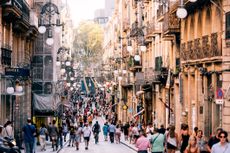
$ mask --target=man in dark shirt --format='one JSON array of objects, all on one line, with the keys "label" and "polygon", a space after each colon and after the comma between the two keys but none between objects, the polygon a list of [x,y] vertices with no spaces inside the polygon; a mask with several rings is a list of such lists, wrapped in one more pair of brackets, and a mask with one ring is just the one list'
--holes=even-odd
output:
[{"label": "man in dark shirt", "polygon": [[164,125],[161,125],[159,130],[158,131],[159,133],[164,134],[165,134],[166,128],[165,130]]},{"label": "man in dark shirt", "polygon": [[208,142],[208,149],[211,153],[211,150],[212,146],[220,141],[218,136],[221,131],[223,131],[223,129],[221,128],[217,128],[214,136],[211,137]]},{"label": "man in dark shirt", "polygon": [[29,117],[27,120],[27,124],[24,126],[22,130],[23,130],[24,136],[24,140],[26,151],[25,149],[26,153],[33,153],[34,136],[36,134],[36,130],[34,125],[31,124],[31,120]]}]

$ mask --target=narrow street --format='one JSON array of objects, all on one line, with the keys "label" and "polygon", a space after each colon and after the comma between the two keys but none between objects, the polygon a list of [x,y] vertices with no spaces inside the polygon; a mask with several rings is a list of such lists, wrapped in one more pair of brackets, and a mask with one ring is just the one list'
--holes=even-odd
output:
[{"label": "narrow street", "polygon": [[98,143],[100,144],[94,144],[93,140],[91,137],[90,146],[89,144],[89,149],[87,150],[83,149],[85,148],[84,146],[84,142],[80,143],[80,147],[78,151],[77,152],[75,147],[65,147],[58,153],[70,153],[74,152],[85,153],[85,152],[90,153],[103,153],[101,152],[106,153],[135,153],[135,151],[121,144],[111,144],[110,142],[106,142],[102,140]]},{"label": "narrow street", "polygon": [[[124,145],[122,143],[118,144],[114,143],[112,144],[108,141],[104,141],[103,137],[103,133],[101,132],[100,131],[99,142],[100,143],[96,144],[94,143],[94,139],[92,135],[91,136],[90,140],[89,149],[87,150],[85,150],[85,146],[84,142],[81,142],[79,146],[80,146],[78,152],[75,147],[68,147],[68,142],[63,149],[61,149],[59,153],[71,153],[77,151],[75,152],[83,153],[87,152],[88,153],[122,153],[135,153],[135,151]],[[97,119],[99,123],[101,128],[102,128],[104,123],[102,118],[101,117],[97,118]],[[93,124],[94,124],[96,120],[94,120]]]}]

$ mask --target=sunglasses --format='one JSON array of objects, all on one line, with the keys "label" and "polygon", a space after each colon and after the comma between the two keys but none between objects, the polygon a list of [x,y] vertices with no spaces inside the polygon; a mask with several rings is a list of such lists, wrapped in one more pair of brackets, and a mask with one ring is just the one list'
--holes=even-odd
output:
[{"label": "sunglasses", "polygon": [[218,138],[226,138],[226,136],[221,136]]}]

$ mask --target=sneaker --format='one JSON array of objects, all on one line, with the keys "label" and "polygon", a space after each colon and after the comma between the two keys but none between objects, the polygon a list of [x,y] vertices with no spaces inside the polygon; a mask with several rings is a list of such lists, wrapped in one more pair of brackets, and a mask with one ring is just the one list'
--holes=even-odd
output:
[{"label": "sneaker", "polygon": [[79,150],[79,148],[76,148],[76,150]]},{"label": "sneaker", "polygon": [[70,147],[70,144],[67,146]]}]

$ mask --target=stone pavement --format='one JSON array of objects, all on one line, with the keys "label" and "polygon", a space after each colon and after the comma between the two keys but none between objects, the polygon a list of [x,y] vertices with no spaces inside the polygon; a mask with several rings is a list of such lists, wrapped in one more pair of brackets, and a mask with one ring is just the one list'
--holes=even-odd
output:
[{"label": "stone pavement", "polygon": [[121,139],[121,144],[125,145],[126,146],[135,151],[137,151],[137,148],[134,146],[136,145],[131,143],[131,145],[129,141],[125,141],[124,135],[122,132]]},{"label": "stone pavement", "polygon": [[[41,151],[41,146],[39,145],[36,146],[36,152],[34,153],[44,153],[57,152],[57,153],[61,151],[59,150],[63,149],[61,147],[60,149],[60,145],[57,151],[53,151],[52,144],[52,142],[50,141],[46,141],[46,151]],[[63,148],[66,146],[68,145],[69,135],[68,133],[66,139],[67,140],[65,143],[63,139]],[[25,149],[23,149],[22,148],[21,153],[25,153]]]}]

